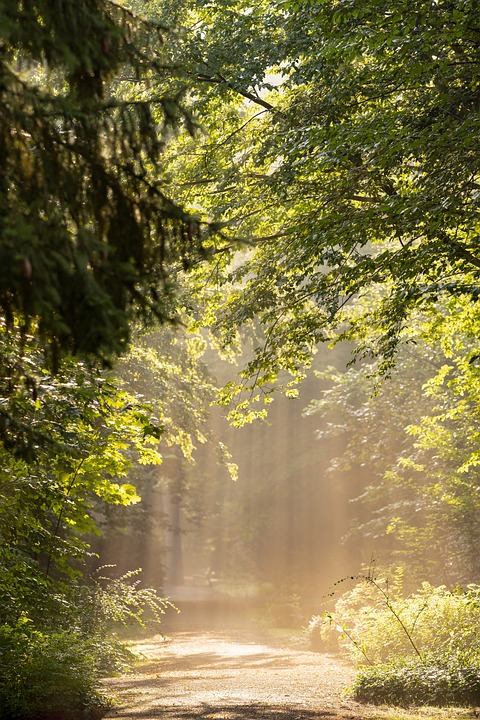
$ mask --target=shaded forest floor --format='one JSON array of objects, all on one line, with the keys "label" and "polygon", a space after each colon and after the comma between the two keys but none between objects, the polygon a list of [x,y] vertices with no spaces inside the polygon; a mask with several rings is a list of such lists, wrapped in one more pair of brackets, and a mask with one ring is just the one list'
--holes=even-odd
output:
[{"label": "shaded forest floor", "polygon": [[396,719],[439,718],[446,719],[473,717],[469,710],[421,710],[413,713],[369,707],[353,702],[344,692],[354,676],[353,668],[336,656],[310,652],[291,642],[285,643],[259,633],[255,635],[248,631],[211,630],[207,632],[195,631],[172,632],[165,639],[160,636],[134,642],[135,650],[145,658],[129,675],[108,679],[106,683],[119,702],[107,717],[119,720],[151,720],[162,717],[168,720],[327,720]]}]

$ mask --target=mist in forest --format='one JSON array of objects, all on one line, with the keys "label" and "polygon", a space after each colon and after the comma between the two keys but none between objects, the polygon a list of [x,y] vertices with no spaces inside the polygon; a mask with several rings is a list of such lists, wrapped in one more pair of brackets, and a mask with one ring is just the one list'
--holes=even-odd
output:
[{"label": "mist in forest", "polygon": [[210,485],[205,493],[195,496],[196,511],[202,511],[197,523],[184,515],[183,564],[186,580],[206,574],[214,584],[222,580],[244,586],[243,592],[258,592],[267,595],[270,588],[275,596],[287,599],[296,595],[311,600],[328,591],[329,585],[345,574],[355,572],[363,558],[357,544],[350,547],[345,537],[354,520],[356,509],[349,501],[356,495],[358,480],[353,472],[339,480],[329,469],[331,460],[341,449],[341,442],[323,441],[317,437],[318,418],[303,417],[304,399],[277,398],[267,422],[257,421],[240,429],[227,430],[225,439],[239,468],[239,479],[233,483],[206,453],[199,461],[194,471],[201,479],[201,485]]},{"label": "mist in forest", "polygon": [[[399,355],[397,372],[374,393],[369,365],[349,366],[350,348],[338,346],[331,352],[318,352],[313,369],[300,386],[298,398],[288,398],[277,392],[265,420],[256,420],[241,427],[231,427],[219,405],[205,405],[206,441],[197,443],[192,462],[177,445],[161,441],[162,465],[135,465],[130,478],[142,500],[129,507],[109,506],[98,520],[103,534],[91,542],[97,565],[111,564],[119,575],[140,569],[139,580],[143,586],[153,587],[191,613],[193,605],[201,601],[219,609],[222,604],[257,609],[278,625],[298,625],[328,608],[363,575],[372,571],[399,579],[398,591],[411,593],[425,581],[452,588],[480,577],[480,561],[476,550],[480,529],[474,512],[466,513],[444,493],[436,501],[437,475],[429,476],[429,448],[424,451],[425,464],[421,466],[416,437],[405,430],[416,417],[429,413],[437,400],[423,393],[430,366],[419,362],[419,351],[407,348]],[[210,373],[221,384],[227,382],[235,370],[211,361]],[[233,479],[217,454],[224,445],[238,467],[238,479]],[[145,376],[141,390],[149,400],[155,396],[155,384]],[[176,399],[180,417],[185,407]]]},{"label": "mist in forest", "polygon": [[233,480],[219,461],[211,442],[197,448],[194,463],[187,462],[178,450],[166,448],[162,465],[157,467],[139,466],[131,477],[143,499],[139,504],[128,508],[113,508],[105,519],[103,537],[93,543],[101,563],[115,564],[120,574],[142,567],[141,580],[143,584],[157,588],[178,603],[221,598],[269,609],[274,623],[291,624],[319,610],[336,582],[355,573],[373,557],[372,540],[352,531],[364,521],[364,510],[356,500],[369,480],[360,463],[340,472],[335,470],[336,458],[342,456],[346,440],[342,433],[330,436],[322,431],[322,417],[305,413],[308,402],[322,394],[322,384],[313,374],[301,385],[299,398],[293,399],[277,394],[265,421],[257,420],[240,428],[231,428],[218,407],[210,410],[210,429],[216,438],[227,446],[238,469],[238,480]]}]

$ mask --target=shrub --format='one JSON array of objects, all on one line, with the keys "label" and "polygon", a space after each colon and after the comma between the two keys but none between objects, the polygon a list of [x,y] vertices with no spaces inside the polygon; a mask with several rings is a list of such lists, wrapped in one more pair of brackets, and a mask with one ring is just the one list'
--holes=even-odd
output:
[{"label": "shrub", "polygon": [[480,586],[471,585],[466,589],[448,590],[445,586],[435,587],[425,582],[419,590],[405,598],[401,593],[401,581],[393,583],[366,577],[352,590],[346,593],[337,601],[334,611],[327,615],[329,622],[322,626],[322,633],[328,640],[336,635],[340,647],[356,663],[388,663],[392,657],[405,658],[415,655],[422,657],[432,653],[455,657],[459,653],[466,651],[480,655],[480,637],[478,633],[480,622]]},{"label": "shrub", "polygon": [[23,620],[16,627],[0,626],[0,719],[5,720],[35,720],[60,717],[64,720],[72,720],[101,717],[110,705],[107,697],[100,692],[97,686],[97,659],[95,650],[73,632],[65,631],[49,634],[30,629],[28,621]]},{"label": "shrub", "polygon": [[358,701],[376,704],[387,704],[404,706],[413,705],[432,705],[436,706],[451,705],[480,705],[480,664],[464,656],[455,658],[451,656],[442,657],[432,656],[422,661],[418,658],[365,667],[358,674],[352,688],[353,697]]},{"label": "shrub", "polygon": [[[90,634],[100,633],[103,637],[106,631],[129,626],[144,627],[151,625],[158,627],[167,608],[176,609],[170,601],[160,597],[155,589],[141,587],[140,570],[130,571],[118,578],[114,578],[101,575],[91,579],[90,585],[81,584],[73,588],[72,597],[70,605],[74,610],[74,617],[81,631]],[[112,566],[100,567],[100,572],[104,571]]]},{"label": "shrub", "polygon": [[119,627],[135,624],[143,627],[151,621],[157,624],[169,603],[158,596],[154,590],[139,587],[139,580],[131,580],[138,573],[134,572],[117,579],[99,578],[88,585],[71,583],[62,587],[63,592],[49,597],[50,607],[56,609],[56,614],[49,613],[41,624],[37,616],[34,621],[25,614],[15,623],[0,625],[0,720],[92,720],[102,717],[111,702],[99,688],[98,679],[110,672],[123,671],[135,657],[114,632]]},{"label": "shrub", "polygon": [[316,634],[327,641],[337,638],[340,646],[360,668],[352,693],[357,700],[373,703],[440,705],[457,704],[461,705],[480,704],[480,638],[478,631],[480,620],[480,587],[472,584],[465,589],[448,590],[445,586],[435,587],[425,582],[417,592],[406,597],[402,596],[401,572],[391,582],[367,575],[353,589],[340,597],[333,612],[312,618],[309,627],[312,638]]}]

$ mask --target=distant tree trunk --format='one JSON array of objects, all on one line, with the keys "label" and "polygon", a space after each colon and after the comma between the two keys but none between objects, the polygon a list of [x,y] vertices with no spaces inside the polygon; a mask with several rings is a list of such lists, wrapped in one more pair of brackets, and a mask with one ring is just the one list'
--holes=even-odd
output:
[{"label": "distant tree trunk", "polygon": [[165,548],[165,580],[167,585],[182,585],[184,581],[183,554],[182,541],[181,510],[181,500],[184,476],[183,463],[181,458],[173,458],[169,464],[172,468],[173,472],[169,475],[169,479],[166,492],[164,497],[165,501],[165,514],[167,518],[167,522]]}]

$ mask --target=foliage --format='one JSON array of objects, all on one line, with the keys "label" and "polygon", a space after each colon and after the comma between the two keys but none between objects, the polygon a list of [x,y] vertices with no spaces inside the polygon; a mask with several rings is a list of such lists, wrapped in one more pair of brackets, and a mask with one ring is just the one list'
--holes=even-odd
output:
[{"label": "foliage", "polygon": [[111,704],[111,698],[99,688],[98,679],[113,671],[124,671],[135,657],[114,632],[121,626],[157,624],[169,603],[161,599],[153,589],[139,588],[139,580],[132,580],[133,573],[120,578],[100,577],[87,582],[70,584],[63,593],[50,596],[46,615],[34,623],[25,615],[20,615],[16,623],[0,625],[0,717],[25,720],[52,715],[68,719],[101,717]]},{"label": "foliage", "polygon": [[464,651],[475,657],[480,651],[476,630],[480,617],[479,585],[472,585],[464,590],[449,590],[444,586],[435,587],[425,582],[418,591],[405,597],[402,592],[403,572],[399,568],[393,580],[379,579],[370,574],[359,578],[358,584],[350,591],[343,594],[336,603],[334,611],[326,616],[330,624],[324,628],[325,635],[338,634],[340,646],[357,662],[372,664],[386,663],[393,658],[407,658],[413,654],[422,659],[437,652],[441,656],[458,656]]},{"label": "foliage", "polygon": [[[364,477],[363,486],[357,500],[358,517],[350,533],[371,539],[374,554],[382,556],[382,562],[407,562],[417,580],[443,581],[451,587],[479,580],[480,574],[476,549],[478,534],[478,478],[477,455],[478,441],[479,373],[477,359],[478,306],[460,298],[451,298],[448,302],[434,304],[428,313],[415,314],[403,337],[406,342],[400,351],[389,381],[374,389],[379,367],[375,360],[345,370],[331,367],[319,374],[323,390],[320,398],[311,401],[306,411],[308,415],[319,414],[320,439],[343,440],[342,452],[333,459],[329,470],[337,479],[348,473]],[[367,338],[375,342],[375,331],[371,330]],[[357,310],[354,304],[350,311],[354,319]]]},{"label": "foliage", "polygon": [[62,717],[78,717],[89,708],[106,707],[112,702],[98,687],[98,678],[112,671],[124,670],[135,657],[113,632],[122,626],[150,622],[157,623],[169,603],[159,598],[154,590],[138,588],[138,580],[133,582],[131,575],[116,579],[103,577],[64,586],[62,595],[57,584],[56,593],[51,593],[45,603],[43,618],[36,617],[34,622],[24,614],[20,615],[16,623],[2,625],[0,646],[2,658],[0,680],[1,707],[5,714],[0,717],[19,718],[39,717],[41,712],[51,710],[63,713]]},{"label": "foliage", "polygon": [[[107,570],[114,570],[114,565],[101,568],[87,583],[83,582],[72,585],[70,592],[70,605],[69,612],[74,614],[70,618],[67,611],[66,622],[76,624],[79,633],[88,638],[103,638],[106,632],[113,632],[122,627],[158,628],[167,608],[175,608],[170,601],[160,597],[155,589],[141,586],[141,570],[133,570],[119,577],[102,574]],[[105,667],[106,671],[113,667]]]},{"label": "foliage", "polygon": [[2,661],[0,665],[0,717],[15,720],[28,720],[52,713],[61,714],[66,720],[94,716],[93,711],[108,708],[108,699],[98,691],[94,649],[87,644],[73,632],[68,630],[47,634],[21,626],[14,627],[3,625],[0,630],[0,645]]},{"label": "foliage", "polygon": [[[41,340],[48,368],[57,368],[59,357],[70,353],[90,356],[103,363],[126,348],[133,318],[171,320],[177,316],[174,305],[175,271],[204,255],[199,222],[165,195],[161,186],[161,153],[172,127],[183,122],[193,131],[188,115],[180,107],[179,71],[169,66],[165,55],[166,29],[152,22],[147,22],[123,6],[109,0],[86,0],[60,8],[45,0],[30,2],[1,2],[0,10],[2,53],[0,64],[1,90],[0,116],[2,173],[0,281],[1,331],[18,326],[22,334],[31,333]],[[7,355],[2,363],[2,393],[24,374],[23,365],[10,367]]]},{"label": "foliage", "polygon": [[404,596],[402,591],[403,572],[399,567],[391,582],[370,573],[353,579],[359,581],[352,590],[343,594],[337,601],[333,612],[312,618],[308,628],[314,637],[320,635],[330,643],[334,633],[338,635],[340,647],[361,667],[351,691],[356,699],[377,704],[407,705],[411,704],[456,705],[477,704],[480,696],[480,647],[477,630],[480,617],[480,587],[472,584],[465,589],[448,590],[445,586],[434,587],[425,582],[417,592]]},{"label": "foliage", "polygon": [[353,698],[361,702],[404,706],[415,705],[425,705],[442,706],[446,705],[465,706],[478,706],[480,699],[480,668],[477,657],[475,661],[467,656],[454,657],[448,656],[442,659],[436,656],[421,661],[417,658],[361,669],[352,687]]},{"label": "foliage", "polygon": [[[240,422],[245,409],[240,391],[245,384],[263,414],[263,394],[280,372],[301,376],[319,342],[346,335],[360,338],[359,355],[372,351],[381,356],[380,372],[392,366],[401,333],[415,309],[427,307],[438,298],[460,295],[476,303],[480,262],[477,253],[479,155],[472,142],[478,122],[478,8],[474,2],[376,2],[259,2],[254,5],[233,1],[226,3],[183,3],[175,16],[183,42],[173,50],[199,88],[189,100],[206,132],[203,142],[194,144],[185,136],[170,150],[172,190],[186,205],[222,224],[224,234],[247,241],[249,249],[231,261],[227,254],[215,256],[215,269],[199,267],[197,281],[199,294],[209,287],[203,322],[216,330],[223,346],[235,346],[241,326],[251,333],[254,353],[241,382],[228,386],[223,399],[240,403],[235,421]],[[379,303],[365,303],[363,315],[352,324],[346,314],[353,297],[369,297],[379,287],[383,293]],[[376,343],[363,342],[364,327],[378,328]],[[232,31],[239,52],[231,52]]]},{"label": "foliage", "polygon": [[31,609],[41,614],[43,592],[49,586],[52,573],[66,577],[75,575],[75,563],[81,562],[88,548],[81,536],[96,531],[92,514],[97,502],[128,505],[139,500],[131,483],[121,483],[121,477],[126,475],[131,465],[131,460],[125,452],[129,446],[136,447],[141,457],[145,446],[149,462],[159,462],[159,455],[153,457],[151,443],[157,444],[161,427],[155,426],[149,408],[117,388],[112,380],[96,375],[78,363],[65,363],[54,379],[45,370],[38,379],[37,397],[34,401],[28,394],[15,394],[16,411],[23,413],[22,421],[29,427],[33,439],[39,427],[43,441],[35,446],[35,457],[28,461],[2,451],[0,531],[2,541],[0,553],[1,582],[3,587],[0,615],[10,620],[26,610],[32,600]]}]

